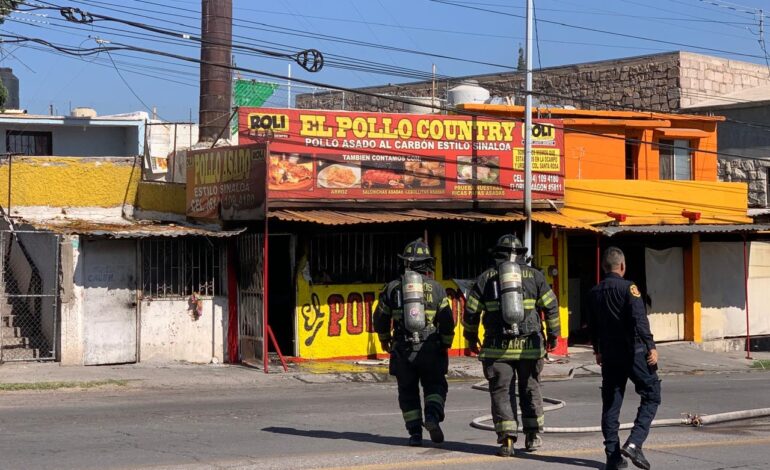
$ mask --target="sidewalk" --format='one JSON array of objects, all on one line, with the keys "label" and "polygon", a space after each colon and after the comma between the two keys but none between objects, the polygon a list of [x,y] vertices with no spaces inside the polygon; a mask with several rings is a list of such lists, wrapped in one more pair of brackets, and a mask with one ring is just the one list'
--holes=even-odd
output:
[{"label": "sidewalk", "polygon": [[[280,367],[272,365],[270,374],[264,374],[262,370],[236,365],[192,365],[188,364],[158,365],[137,364],[129,365],[80,367],[76,366],[61,367],[56,363],[6,363],[0,366],[0,394],[3,384],[34,384],[62,382],[62,387],[51,386],[50,388],[77,389],[79,385],[104,386],[123,389],[251,387],[280,387],[300,383],[328,383],[351,382],[372,383],[394,381],[388,376],[387,363],[383,361],[306,362],[291,365],[288,373],[284,373]],[[753,360],[746,360],[743,352],[714,353],[704,351],[687,342],[659,344],[660,362],[659,374],[710,374],[751,371]],[[571,369],[576,377],[597,376],[601,373],[589,347],[570,347],[570,356],[547,363],[542,374],[545,380],[555,380],[568,377]],[[451,356],[448,376],[450,380],[483,380],[481,366],[476,358]],[[752,353],[754,360],[770,360],[770,353]]]}]

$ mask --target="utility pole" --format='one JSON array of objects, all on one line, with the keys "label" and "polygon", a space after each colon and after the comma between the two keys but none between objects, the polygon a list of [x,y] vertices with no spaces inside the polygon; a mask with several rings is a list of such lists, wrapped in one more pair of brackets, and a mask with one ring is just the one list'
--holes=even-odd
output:
[{"label": "utility pole", "polygon": [[532,132],[532,85],[533,31],[533,0],[527,0],[526,19],[526,90],[525,121],[524,176],[524,210],[526,219],[525,224],[524,245],[529,249],[530,257],[534,253],[532,242]]},{"label": "utility pole", "polygon": [[203,41],[201,47],[200,84],[199,130],[199,141],[214,141],[225,127],[229,125],[228,120],[231,114],[232,81],[231,60],[232,28],[232,0],[202,0],[201,36]]},{"label": "utility pole", "polygon": [[292,108],[291,97],[291,64],[288,64],[287,87],[287,108]]}]

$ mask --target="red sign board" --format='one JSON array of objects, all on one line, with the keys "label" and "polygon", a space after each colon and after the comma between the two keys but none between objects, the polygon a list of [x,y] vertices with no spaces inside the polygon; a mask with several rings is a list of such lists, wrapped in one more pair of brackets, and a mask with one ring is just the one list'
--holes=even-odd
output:
[{"label": "red sign board", "polygon": [[[268,195],[271,200],[334,200],[338,199],[402,201],[415,200],[470,200],[505,201],[523,199],[523,123],[516,120],[475,118],[469,116],[366,113],[330,111],[262,108],[241,108],[239,112],[239,143],[244,144],[269,140]],[[533,129],[533,199],[560,199],[563,195],[565,169],[561,120],[536,120]]]},{"label": "red sign board", "polygon": [[255,220],[264,218],[265,210],[265,164],[267,151],[265,143],[247,146],[231,147],[223,147],[206,150],[189,151],[187,156],[186,214],[190,217],[213,220]]}]

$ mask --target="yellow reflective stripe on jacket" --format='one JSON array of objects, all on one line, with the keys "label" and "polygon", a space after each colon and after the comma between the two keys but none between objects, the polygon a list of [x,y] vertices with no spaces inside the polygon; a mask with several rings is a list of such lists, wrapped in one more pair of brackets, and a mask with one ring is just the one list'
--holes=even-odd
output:
[{"label": "yellow reflective stripe on jacket", "polygon": [[440,303],[438,307],[438,310],[441,310],[445,308],[449,308],[452,306],[451,305],[448,298],[446,297],[444,297]]},{"label": "yellow reflective stripe on jacket", "polygon": [[473,312],[477,312],[479,309],[479,302],[477,298],[472,295],[468,297],[466,304],[466,308],[472,311]]},{"label": "yellow reflective stripe on jacket", "polygon": [[539,359],[545,356],[545,351],[542,349],[526,349],[522,350],[510,349],[482,348],[478,359],[483,360],[487,359],[492,360],[506,360]]},{"label": "yellow reflective stripe on jacket", "polygon": [[546,318],[546,322],[548,326],[549,329],[555,329],[560,326],[560,321],[558,316],[554,316],[552,317]]},{"label": "yellow reflective stripe on jacket", "polygon": [[547,293],[540,297],[537,302],[538,306],[543,307],[547,307],[557,300],[555,294],[550,289]]},{"label": "yellow reflective stripe on jacket", "polygon": [[485,307],[488,312],[492,312],[499,311],[501,307],[499,301],[495,300],[490,300],[485,302]]},{"label": "yellow reflective stripe on jacket", "polygon": [[533,299],[524,299],[523,304],[524,308],[528,310],[532,310],[535,309],[536,305],[536,301]]}]

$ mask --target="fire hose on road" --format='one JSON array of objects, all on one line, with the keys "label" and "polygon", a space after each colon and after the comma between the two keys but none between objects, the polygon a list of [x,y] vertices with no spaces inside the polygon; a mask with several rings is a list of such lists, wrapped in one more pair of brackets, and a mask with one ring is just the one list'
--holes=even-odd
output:
[{"label": "fire hose on road", "polygon": [[[694,427],[740,420],[752,419],[770,416],[770,408],[760,408],[704,415],[686,413],[680,418],[654,420],[651,427],[663,427],[686,426]],[[582,427],[544,427],[543,433],[578,433],[601,432],[601,426],[586,426]],[[495,431],[494,426],[488,423],[492,421],[492,415],[485,415],[473,419],[470,424],[472,428],[488,431]],[[566,402],[558,399],[543,397],[545,412],[557,410],[566,407]],[[486,381],[476,383],[471,387],[476,390],[489,391]],[[547,381],[558,381],[569,380],[574,377],[574,369],[571,369],[567,377]],[[633,423],[622,423],[619,430],[627,430],[633,428]]]}]

